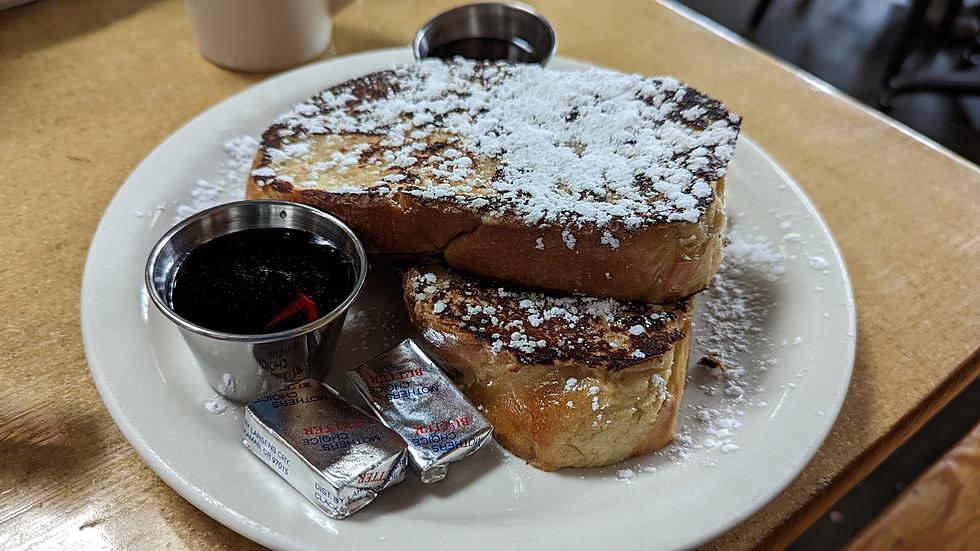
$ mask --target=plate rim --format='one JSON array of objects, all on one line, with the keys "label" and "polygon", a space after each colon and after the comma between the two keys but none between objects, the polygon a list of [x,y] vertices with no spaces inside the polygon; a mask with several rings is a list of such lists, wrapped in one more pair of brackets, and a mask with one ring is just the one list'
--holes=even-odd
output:
[{"label": "plate rim", "polygon": [[[107,213],[118,208],[124,189],[158,151],[174,141],[191,126],[232,99],[275,81],[286,80],[299,73],[320,71],[336,61],[404,53],[409,50],[403,46],[365,51],[334,57],[290,70],[252,84],[218,101],[183,124],[147,153],[116,191],[103,212],[89,245],[80,288],[80,329],[88,368],[100,397],[114,423],[145,464],[173,490],[199,510],[245,538],[272,548],[280,547],[285,543],[281,534],[236,512],[202,488],[181,476],[149,445],[139,429],[123,410],[104,371],[94,367],[97,356],[94,332],[88,312],[93,288],[97,286],[94,254],[96,241],[107,239]],[[784,471],[770,486],[748,501],[743,510],[688,543],[694,546],[701,545],[730,530],[763,508],[790,485],[810,463],[833,429],[847,395],[856,356],[857,334],[857,310],[848,269],[837,241],[823,217],[803,188],[756,142],[742,133],[740,140],[753,149],[789,187],[818,227],[822,230],[828,241],[828,252],[841,272],[841,279],[847,311],[846,326],[848,343],[846,358],[842,358],[844,372],[837,385],[833,404],[828,403],[826,420],[815,433],[811,445],[801,456],[804,460]],[[556,60],[586,67],[605,69],[602,65],[565,56],[556,56]]]}]

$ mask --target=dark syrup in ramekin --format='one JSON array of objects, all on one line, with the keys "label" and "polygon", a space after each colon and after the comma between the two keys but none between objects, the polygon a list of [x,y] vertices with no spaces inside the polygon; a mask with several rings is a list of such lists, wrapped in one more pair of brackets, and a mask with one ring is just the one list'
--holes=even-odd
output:
[{"label": "dark syrup in ramekin", "polygon": [[429,56],[446,59],[451,59],[456,56],[460,56],[471,59],[494,61],[505,61],[513,63],[538,63],[542,61],[529,44],[520,40],[510,41],[493,38],[465,38],[442,44],[432,49]]},{"label": "dark syrup in ramekin", "polygon": [[194,249],[177,268],[171,298],[171,307],[181,317],[199,326],[216,331],[239,334],[262,334],[289,330],[309,323],[330,312],[350,295],[355,285],[355,271],[352,259],[322,238],[302,230],[278,228],[244,230],[218,237]]}]

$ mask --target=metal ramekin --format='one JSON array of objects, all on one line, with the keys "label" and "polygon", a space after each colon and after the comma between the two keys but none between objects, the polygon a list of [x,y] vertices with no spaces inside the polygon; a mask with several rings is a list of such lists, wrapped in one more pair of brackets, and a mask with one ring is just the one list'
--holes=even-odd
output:
[{"label": "metal ramekin", "polygon": [[557,49],[557,35],[551,24],[539,13],[530,7],[519,3],[506,3],[490,2],[464,5],[451,9],[436,16],[423,25],[416,34],[413,45],[413,49],[416,60],[429,57],[432,51],[442,45],[455,41],[470,38],[492,38],[512,42],[515,38],[527,43],[540,60],[540,65],[546,65]]},{"label": "metal ramekin", "polygon": [[[211,387],[222,396],[240,402],[248,402],[288,382],[313,377],[322,380],[328,371],[336,344],[348,310],[364,287],[368,264],[363,245],[351,229],[335,217],[308,206],[284,201],[240,201],[222,205],[200,212],[174,226],[157,243],[148,257],[144,283],[155,306],[177,326]],[[343,302],[331,311],[313,322],[290,330],[260,335],[246,335],[215,331],[195,324],[179,316],[171,307],[174,279],[179,266],[195,248],[217,237],[243,230],[260,228],[283,228],[304,230],[327,240],[353,260],[356,276],[353,290]]]}]

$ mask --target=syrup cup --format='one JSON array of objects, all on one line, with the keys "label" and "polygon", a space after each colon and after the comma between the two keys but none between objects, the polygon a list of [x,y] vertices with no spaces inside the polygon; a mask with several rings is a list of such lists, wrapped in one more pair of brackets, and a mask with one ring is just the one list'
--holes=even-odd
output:
[{"label": "syrup cup", "polygon": [[[557,50],[557,33],[546,18],[529,6],[518,2],[484,2],[458,6],[437,15],[427,22],[417,31],[413,44],[413,51],[416,60],[433,57],[440,47],[460,40],[488,39],[523,45],[521,49],[537,58],[540,65],[545,66]],[[480,60],[495,59],[491,51],[475,51],[465,57]]]},{"label": "syrup cup", "polygon": [[[364,287],[368,264],[364,247],[350,228],[337,218],[308,206],[284,201],[238,201],[205,210],[177,224],[162,237],[152,250],[146,263],[145,284],[150,298],[163,315],[176,325],[211,387],[222,396],[238,402],[246,403],[289,382],[311,377],[321,380],[326,376],[348,310]],[[238,334],[215,331],[188,321],[171,308],[175,275],[181,263],[199,246],[220,236],[246,229],[280,228],[306,231],[326,240],[352,260],[356,280],[349,295],[336,308],[310,323],[290,330],[265,334]]]}]

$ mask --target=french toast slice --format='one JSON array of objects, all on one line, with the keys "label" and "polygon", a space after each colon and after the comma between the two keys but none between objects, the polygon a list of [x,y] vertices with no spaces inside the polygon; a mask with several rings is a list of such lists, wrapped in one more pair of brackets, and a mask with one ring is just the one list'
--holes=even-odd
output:
[{"label": "french toast slice", "polygon": [[553,71],[530,65],[486,64],[457,59],[450,62],[431,60],[355,78],[324,91],[284,115],[265,132],[248,181],[247,197],[293,200],[315,206],[345,219],[374,253],[439,254],[454,268],[523,285],[628,300],[666,302],[691,295],[707,286],[720,263],[724,228],[724,178],[740,129],[740,118],[728,112],[722,104],[671,78],[650,78],[607,71]]},{"label": "french toast slice", "polygon": [[672,441],[684,385],[689,352],[692,298],[661,305],[538,292],[477,278],[435,265],[408,269],[403,275],[404,296],[409,315],[425,339],[427,349],[450,371],[458,385],[492,422],[496,437],[505,447],[534,466],[550,472],[565,467],[592,467],[608,465],[659,449]]}]

